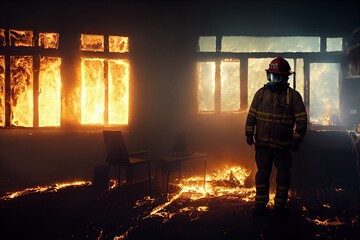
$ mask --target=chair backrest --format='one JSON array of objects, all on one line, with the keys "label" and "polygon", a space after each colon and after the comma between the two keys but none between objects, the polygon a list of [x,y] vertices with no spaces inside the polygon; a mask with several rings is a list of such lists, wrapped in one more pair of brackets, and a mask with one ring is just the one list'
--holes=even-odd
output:
[{"label": "chair backrest", "polygon": [[106,159],[107,162],[114,165],[127,165],[130,163],[127,148],[121,131],[117,131],[103,130],[103,138],[105,146],[107,156]]}]

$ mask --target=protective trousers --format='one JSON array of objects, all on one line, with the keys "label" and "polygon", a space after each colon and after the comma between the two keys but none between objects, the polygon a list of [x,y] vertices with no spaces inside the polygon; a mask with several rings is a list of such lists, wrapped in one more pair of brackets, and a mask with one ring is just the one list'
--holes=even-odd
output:
[{"label": "protective trousers", "polygon": [[255,159],[257,167],[257,172],[255,176],[256,191],[255,202],[255,206],[261,207],[265,207],[269,200],[270,178],[271,173],[273,164],[275,165],[277,171],[276,178],[276,193],[274,201],[275,203],[275,207],[285,207],[288,197],[288,193],[290,185],[291,180],[290,169],[292,161],[292,156],[290,150],[281,150],[276,148],[256,146],[255,149]]}]

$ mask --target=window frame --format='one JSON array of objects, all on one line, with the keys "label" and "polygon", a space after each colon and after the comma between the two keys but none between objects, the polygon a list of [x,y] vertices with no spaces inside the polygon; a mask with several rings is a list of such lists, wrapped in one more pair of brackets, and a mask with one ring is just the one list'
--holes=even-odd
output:
[{"label": "window frame", "polygon": [[[330,36],[320,36],[321,43],[320,44],[320,52],[295,52],[297,53],[289,52],[282,53],[274,52],[254,52],[250,53],[228,52],[221,52],[221,35],[216,35],[216,52],[197,52],[197,61],[209,61],[220,62],[226,59],[236,59],[240,61],[240,111],[236,112],[222,112],[220,108],[220,100],[215,97],[215,106],[219,106],[213,113],[214,117],[226,114],[237,114],[235,113],[247,114],[248,107],[251,103],[248,102],[248,92],[247,88],[248,84],[248,58],[275,58],[278,56],[291,59],[298,59],[302,58],[304,62],[304,86],[303,99],[308,115],[310,116],[310,65],[312,63],[336,63],[340,64],[340,76],[339,91],[341,94],[341,82],[345,73],[346,53],[344,50],[340,51],[326,51],[326,40]],[[309,122],[310,117],[309,117],[308,122],[311,129],[337,129],[344,127],[339,125],[335,126],[314,125]],[[340,108],[339,106],[340,120],[342,115],[341,102],[341,96],[339,96]],[[215,89],[215,94],[220,95],[220,88],[216,84]],[[203,113],[198,111],[198,115],[202,115]],[[343,45],[346,38],[343,37]],[[221,71],[217,67],[215,71]],[[215,73],[216,77],[220,73]]]}]

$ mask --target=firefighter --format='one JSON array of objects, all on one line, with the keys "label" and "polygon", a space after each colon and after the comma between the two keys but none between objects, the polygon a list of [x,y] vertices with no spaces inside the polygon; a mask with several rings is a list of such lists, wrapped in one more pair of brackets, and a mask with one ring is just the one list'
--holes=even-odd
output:
[{"label": "firefighter", "polygon": [[277,171],[276,178],[276,193],[274,201],[274,214],[278,216],[284,216],[286,204],[287,204],[291,178],[290,169],[292,162],[292,155],[291,151],[296,152],[305,135],[307,128],[307,115],[303,101],[299,92],[289,86],[288,79],[292,72],[289,64],[283,57],[277,57],[270,62],[269,67],[266,71],[268,82],[255,93],[247,117],[245,127],[246,140],[248,145],[255,145],[255,159],[257,170],[255,177],[256,193],[254,206],[251,212],[255,215],[261,215],[267,213],[267,204],[269,201],[270,177],[273,163]]}]

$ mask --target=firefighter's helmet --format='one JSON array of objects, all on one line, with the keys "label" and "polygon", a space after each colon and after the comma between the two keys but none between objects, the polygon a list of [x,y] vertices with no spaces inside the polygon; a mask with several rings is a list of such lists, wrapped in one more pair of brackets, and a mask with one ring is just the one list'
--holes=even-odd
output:
[{"label": "firefighter's helmet", "polygon": [[284,58],[280,57],[277,57],[271,61],[269,65],[269,68],[265,70],[267,73],[267,77],[269,81],[269,82],[276,83],[286,80],[287,81],[288,80],[288,76],[292,74],[291,69],[289,64]]},{"label": "firefighter's helmet", "polygon": [[269,72],[285,75],[290,75],[292,74],[291,69],[289,64],[284,58],[280,57],[277,57],[271,61],[269,65],[269,68],[264,71]]}]

